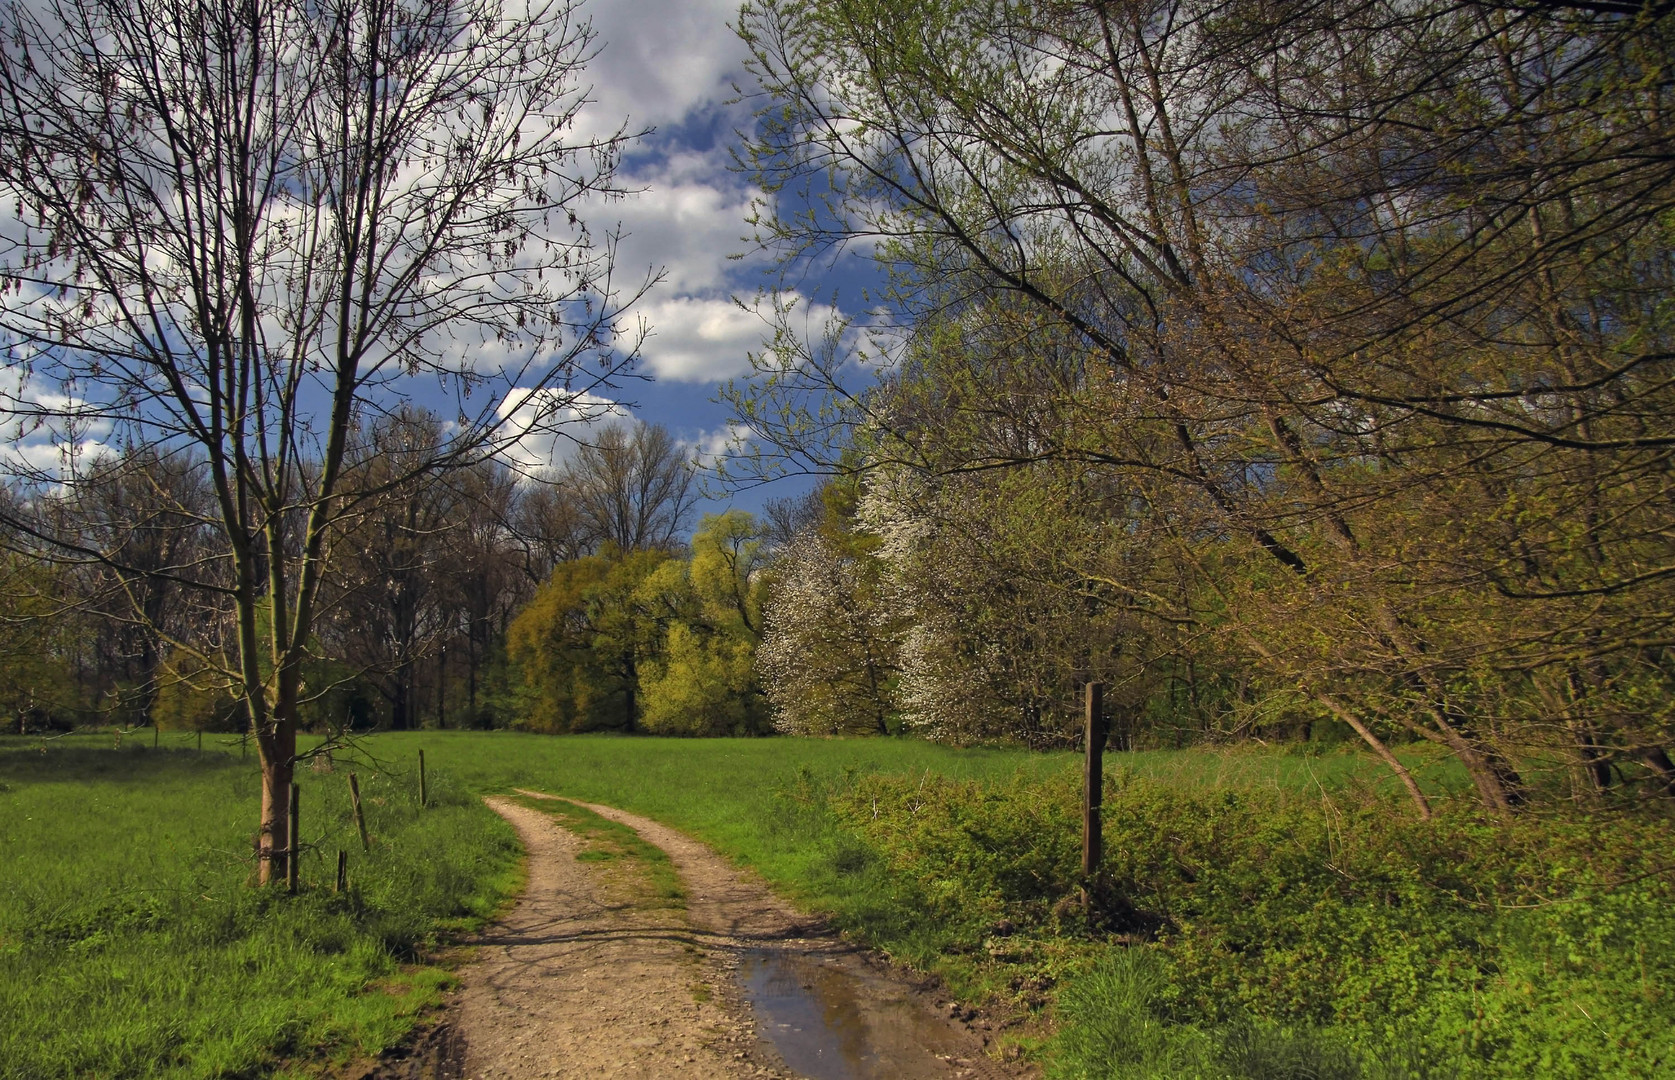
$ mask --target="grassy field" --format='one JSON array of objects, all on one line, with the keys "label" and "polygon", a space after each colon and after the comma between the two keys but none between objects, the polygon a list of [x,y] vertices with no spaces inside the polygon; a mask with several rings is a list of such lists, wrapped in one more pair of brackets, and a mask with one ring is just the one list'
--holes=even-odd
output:
[{"label": "grassy field", "polygon": [[[1111,755],[1107,783],[1109,853],[1091,921],[1075,899],[1077,757],[1003,750],[958,750],[905,740],[675,740],[426,732],[371,736],[329,772],[302,775],[306,887],[298,898],[247,888],[257,795],[254,765],[214,741],[201,753],[94,736],[0,741],[0,1077],[253,1075],[314,1072],[396,1041],[449,979],[430,958],[449,934],[489,913],[516,888],[515,842],[477,796],[523,787],[619,806],[695,834],[844,929],[946,980],[960,994],[1059,1019],[1057,1036],[1037,1046],[1054,1077],[1652,1076],[1670,1061],[1675,930],[1667,880],[1655,865],[1672,832],[1658,817],[1614,823],[1605,844],[1587,826],[1529,820],[1507,829],[1452,811],[1437,825],[1417,826],[1376,765],[1355,754],[1185,751]],[[657,878],[658,859],[586,812],[540,803],[591,838],[593,858],[636,860],[677,903],[678,883]],[[375,845],[363,856],[348,812],[346,771],[360,775]],[[1424,783],[1448,806],[1458,773],[1415,757]],[[337,848],[351,851],[351,891],[338,897],[329,888]],[[430,807],[417,808],[417,752],[429,765]]]},{"label": "grassy field", "polygon": [[[0,742],[0,1060],[0,1077],[34,1080],[57,1077],[197,1077],[262,1075],[287,1059],[310,1065],[376,1053],[401,1038],[449,979],[445,970],[418,962],[443,934],[490,913],[517,885],[516,843],[510,829],[446,780],[432,789],[432,808],[419,815],[411,778],[393,773],[361,775],[377,841],[369,855],[359,850],[341,774],[303,774],[304,837],[318,847],[303,859],[304,891],[297,897],[247,887],[259,797],[255,764],[212,744],[203,751],[149,748],[149,737],[115,751],[108,736]],[[337,847],[351,849],[351,890],[336,896],[330,890]]]}]

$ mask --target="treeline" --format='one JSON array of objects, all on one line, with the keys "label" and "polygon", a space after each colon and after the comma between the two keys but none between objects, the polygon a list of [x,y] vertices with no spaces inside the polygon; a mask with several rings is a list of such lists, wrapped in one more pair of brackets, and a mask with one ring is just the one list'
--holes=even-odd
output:
[{"label": "treeline", "polygon": [[[459,462],[439,475],[414,478],[407,462],[436,454],[445,434],[442,420],[419,409],[403,409],[359,427],[340,496],[350,507],[325,549],[326,576],[305,678],[304,720],[315,729],[509,726],[523,701],[506,666],[505,639],[513,619],[555,572],[603,552],[671,552],[681,546],[697,496],[688,451],[659,426],[620,423],[585,429],[560,469],[529,478],[486,456]],[[5,611],[0,626],[0,704],[14,731],[94,724],[233,731],[249,727],[235,690],[237,654],[227,541],[216,528],[207,463],[189,453],[134,451],[83,463],[77,485],[11,502],[3,563]]]},{"label": "treeline", "polygon": [[772,660],[774,628],[837,648],[889,642],[842,668],[895,667],[892,708],[931,735],[1057,737],[1072,723],[1076,682],[1093,677],[1114,686],[1119,715],[1144,740],[1203,725],[1264,734],[1327,725],[1352,733],[1399,776],[1421,815],[1430,807],[1393,747],[1423,740],[1462,764],[1482,805],[1505,814],[1537,797],[1675,793],[1675,641],[1668,632],[1675,591],[1675,78],[1675,17],[1661,6],[1360,0],[1332,4],[1151,0],[1128,4],[755,0],[740,14],[762,105],[744,160],[786,214],[762,213],[759,236],[794,284],[810,260],[841,245],[876,252],[891,285],[864,318],[809,340],[802,312],[779,309],[779,333],[732,399],[763,453],[733,469],[820,468],[851,477],[854,529],[809,536],[793,553],[792,609],[770,608],[768,652],[789,725],[806,730],[874,723],[873,683],[810,681],[798,692],[795,648]]}]

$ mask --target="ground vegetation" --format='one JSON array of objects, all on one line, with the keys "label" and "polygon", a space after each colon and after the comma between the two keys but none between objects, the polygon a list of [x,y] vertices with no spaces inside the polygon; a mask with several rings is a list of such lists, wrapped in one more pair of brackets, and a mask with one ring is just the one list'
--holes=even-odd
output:
[{"label": "ground vegetation", "polygon": [[[1114,761],[1106,777],[1106,856],[1085,904],[1079,868],[1079,762],[1074,754],[1008,749],[956,749],[923,740],[558,738],[512,733],[412,732],[373,736],[358,761],[374,847],[360,854],[341,772],[304,775],[307,855],[302,895],[291,901],[239,887],[249,873],[247,810],[258,797],[253,773],[238,767],[236,741],[162,751],[96,737],[0,739],[0,812],[17,825],[0,836],[7,858],[0,953],[13,1039],[0,1061],[21,1075],[144,1075],[162,1060],[180,1076],[250,1073],[388,1046],[442,980],[434,969],[397,966],[433,958],[428,941],[507,894],[512,841],[476,795],[528,787],[633,810],[699,837],[848,933],[942,980],[957,1001],[986,1007],[1002,1043],[1038,1057],[1051,1077],[1659,1077],[1670,1064],[1671,937],[1667,816],[1605,807],[1580,820],[1528,813],[1500,823],[1475,812],[1476,787],[1460,764],[1422,744],[1400,751],[1438,811],[1429,823],[1390,813],[1397,780],[1363,751],[1140,750]],[[331,893],[332,848],[351,850],[348,898]],[[427,750],[432,807],[417,807],[416,750]],[[222,976],[247,978],[249,961],[268,974],[238,995],[218,992]],[[127,818],[107,811],[145,791]],[[623,838],[598,835],[612,856]],[[244,1023],[253,1008],[276,1022]]]}]

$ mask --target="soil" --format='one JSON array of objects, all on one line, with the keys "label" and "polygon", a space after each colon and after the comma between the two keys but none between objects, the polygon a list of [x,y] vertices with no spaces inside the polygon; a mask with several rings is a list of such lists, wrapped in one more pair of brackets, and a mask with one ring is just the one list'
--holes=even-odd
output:
[{"label": "soil", "polygon": [[853,996],[894,1013],[863,1016],[870,1060],[889,1063],[880,1074],[903,1080],[1026,1077],[1034,1073],[987,1056],[988,1025],[982,1015],[945,1004],[933,987],[848,944],[697,841],[655,822],[610,807],[577,803],[634,829],[668,854],[687,891],[685,909],[650,906],[636,893],[638,879],[601,863],[576,860],[582,843],[545,815],[506,799],[489,798],[487,804],[515,827],[527,854],[527,888],[510,912],[475,938],[475,957],[460,972],[461,986],[439,1020],[407,1047],[361,1075],[366,1080],[517,1080],[542,1077],[685,1078],[791,1078],[805,1075],[789,1067],[746,999],[740,965],[754,972],[764,959],[839,973]]}]

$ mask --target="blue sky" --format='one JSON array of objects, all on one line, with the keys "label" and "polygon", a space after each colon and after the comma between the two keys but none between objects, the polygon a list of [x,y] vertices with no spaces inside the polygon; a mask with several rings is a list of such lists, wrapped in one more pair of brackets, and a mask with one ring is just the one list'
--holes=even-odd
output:
[{"label": "blue sky", "polygon": [[[729,26],[737,15],[737,0],[588,0],[583,9],[591,18],[603,49],[587,71],[595,100],[583,124],[601,131],[623,121],[657,130],[628,153],[621,176],[627,186],[645,189],[634,198],[598,208],[591,223],[596,230],[619,222],[627,234],[619,260],[626,273],[661,268],[665,278],[639,310],[652,329],[640,370],[649,380],[626,383],[615,393],[642,419],[663,424],[684,441],[706,453],[718,449],[728,436],[726,407],[713,402],[720,382],[749,373],[746,352],[759,347],[765,328],[759,319],[733,304],[734,295],[748,299],[765,280],[766,260],[747,249],[745,216],[758,192],[730,168],[734,131],[750,122],[750,104],[736,101],[735,86],[746,86],[743,47]],[[725,501],[755,510],[765,498],[791,496],[811,485],[809,478],[793,478],[737,493]],[[819,282],[806,286],[811,292],[831,285]]]},{"label": "blue sky", "polygon": [[[618,252],[619,280],[637,280],[658,271],[664,279],[634,311],[649,327],[639,375],[603,393],[642,419],[662,424],[698,455],[714,455],[728,442],[728,409],[714,400],[721,382],[749,374],[748,352],[759,347],[767,328],[758,317],[734,304],[734,296],[749,298],[766,282],[767,259],[750,251],[745,218],[759,192],[730,167],[734,132],[751,122],[751,105],[737,100],[737,87],[747,85],[743,47],[731,29],[739,0],[586,0],[581,10],[592,22],[600,51],[584,73],[594,101],[581,115],[577,135],[588,136],[649,127],[655,132],[629,149],[618,176],[621,184],[639,193],[623,200],[593,204],[584,214],[596,238],[619,228],[625,234]],[[8,363],[0,388],[0,402],[23,402],[21,416],[35,410],[75,412],[79,398],[22,365]],[[0,430],[0,442],[16,442],[12,455],[49,471],[73,438],[54,424],[24,429],[22,420]],[[724,502],[755,510],[768,498],[795,495],[814,482],[805,476],[737,493],[706,508],[714,511]],[[106,450],[109,422],[83,433],[79,453],[91,457]],[[16,232],[19,222],[0,206],[0,242]],[[804,280],[802,288],[829,300],[830,281]],[[544,449],[530,442],[523,460],[532,465]],[[403,387],[401,391],[426,404],[425,392]]]}]

